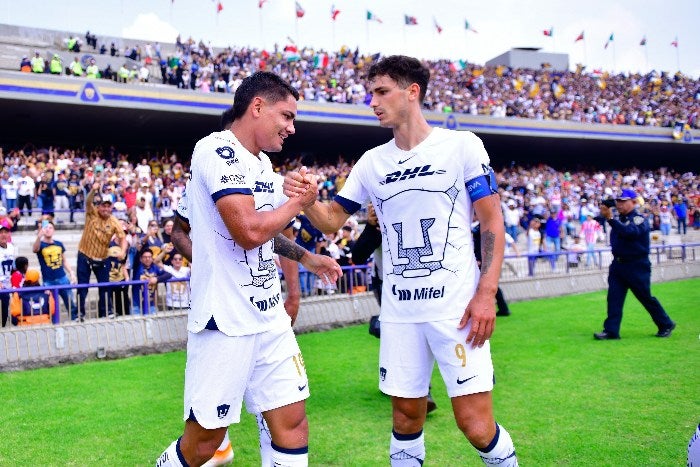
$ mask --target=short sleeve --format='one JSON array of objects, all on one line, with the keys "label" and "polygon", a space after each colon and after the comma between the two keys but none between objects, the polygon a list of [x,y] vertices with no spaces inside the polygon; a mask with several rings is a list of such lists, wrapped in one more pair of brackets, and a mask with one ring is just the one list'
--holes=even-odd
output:
[{"label": "short sleeve", "polygon": [[[203,178],[208,192],[215,203],[224,196],[232,194],[240,194],[253,195],[251,181],[247,179],[248,171],[242,155],[237,154],[237,150],[241,152],[245,150],[235,148],[232,143],[220,140],[215,140],[197,148],[205,154],[198,154],[205,161]],[[217,147],[215,143],[222,144]]]},{"label": "short sleeve", "polygon": [[490,160],[481,139],[471,132],[459,132],[464,135],[464,154],[465,158],[464,173],[464,180],[469,181],[485,174],[486,168],[489,168]]},{"label": "short sleeve", "polygon": [[366,152],[356,164],[348,176],[342,189],[333,200],[341,205],[346,212],[350,214],[354,214],[362,207],[362,203],[368,198],[368,193],[363,183],[364,172],[366,164],[369,159]]}]

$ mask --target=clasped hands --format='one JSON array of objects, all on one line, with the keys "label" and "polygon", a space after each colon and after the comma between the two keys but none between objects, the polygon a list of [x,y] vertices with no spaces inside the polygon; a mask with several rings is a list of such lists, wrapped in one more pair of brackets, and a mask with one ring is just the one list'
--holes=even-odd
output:
[{"label": "clasped hands", "polygon": [[288,172],[285,177],[283,184],[283,193],[289,198],[301,198],[302,208],[308,208],[314,204],[318,195],[318,189],[317,176],[309,172],[306,167],[302,167],[298,172]]}]

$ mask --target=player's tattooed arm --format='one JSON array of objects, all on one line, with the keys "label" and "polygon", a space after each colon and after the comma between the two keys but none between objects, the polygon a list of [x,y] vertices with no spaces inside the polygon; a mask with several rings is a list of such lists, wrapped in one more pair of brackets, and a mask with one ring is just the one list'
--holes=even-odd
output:
[{"label": "player's tattooed arm", "polygon": [[290,240],[282,234],[278,234],[274,240],[274,252],[281,256],[295,261],[300,262],[306,251],[305,249]]},{"label": "player's tattooed arm", "polygon": [[484,229],[481,233],[481,241],[482,255],[481,270],[482,274],[488,273],[490,267],[493,261],[493,257],[495,246],[495,241],[496,235],[492,232]]},{"label": "player's tattooed arm", "polygon": [[274,251],[279,255],[284,257],[301,263],[305,268],[318,276],[324,284],[330,284],[336,282],[343,274],[342,269],[334,259],[328,256],[310,253],[300,246],[288,239],[283,234],[279,234],[275,239],[274,244]]}]

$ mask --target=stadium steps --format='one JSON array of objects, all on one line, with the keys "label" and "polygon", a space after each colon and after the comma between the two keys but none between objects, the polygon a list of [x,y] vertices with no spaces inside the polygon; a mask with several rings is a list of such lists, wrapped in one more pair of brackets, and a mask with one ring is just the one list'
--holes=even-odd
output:
[{"label": "stadium steps", "polygon": [[[144,53],[146,43],[156,44],[152,41],[100,35],[96,30],[91,32],[97,36],[98,50],[94,50],[85,43],[85,32],[80,33],[27,27],[5,24],[0,24],[0,69],[18,70],[22,55],[32,56],[35,50],[39,50],[44,57],[50,59],[53,53],[59,53],[65,66],[73,60],[74,53],[66,51],[66,42],[69,36],[78,37],[83,44],[79,56],[90,55],[95,56],[98,66],[103,70],[109,63],[116,72],[125,59],[130,66],[139,63],[124,57],[112,57],[109,53],[105,55],[99,55],[99,46],[103,43],[109,48],[113,41],[121,52],[126,45],[131,46],[140,45]],[[162,57],[176,54],[177,49],[175,42],[166,43],[160,42]],[[161,78],[159,65],[154,57],[154,63],[151,69],[151,77],[158,82]],[[215,53],[224,48],[214,47]],[[9,46],[5,50],[3,46]]]},{"label": "stadium steps", "polygon": [[35,49],[48,48],[53,45],[53,41],[49,42],[40,39],[29,37],[14,36],[0,35],[0,44],[5,44],[15,46],[19,48],[26,49]]}]

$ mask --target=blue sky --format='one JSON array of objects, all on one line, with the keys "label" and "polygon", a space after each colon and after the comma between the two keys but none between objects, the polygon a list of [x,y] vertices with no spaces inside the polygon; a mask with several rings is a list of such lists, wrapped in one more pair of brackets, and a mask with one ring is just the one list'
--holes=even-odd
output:
[{"label": "blue sky", "polygon": [[[541,47],[544,51],[568,53],[572,69],[577,62],[586,64],[588,70],[599,69],[628,72],[655,70],[675,71],[679,68],[697,79],[700,73],[700,0],[675,0],[671,2],[644,0],[527,0],[433,0],[298,0],[306,12],[303,18],[295,20],[295,0],[267,0],[260,10],[257,0],[72,0],[68,3],[52,0],[0,0],[0,22],[28,26],[76,31],[82,34],[88,29],[98,35],[114,35],[142,40],[173,42],[177,33],[218,46],[232,45],[270,48],[274,44],[286,45],[288,36],[301,45],[337,50],[340,46],[359,47],[362,52],[402,53],[424,58],[462,59],[480,64],[514,47]],[[404,26],[404,14],[416,17],[418,26]],[[366,21],[367,9],[381,19],[382,23]],[[330,19],[332,5],[340,11],[335,22]],[[465,31],[465,19],[477,32]],[[547,37],[542,32],[553,27],[553,37]],[[615,36],[608,48],[603,47],[611,34]],[[583,30],[585,41],[573,42]],[[216,3],[222,2],[223,10],[216,14]],[[434,20],[442,27],[442,34],[437,33]],[[647,46],[638,45],[644,36],[647,40]],[[671,44],[677,38],[679,46],[676,50]]]}]

